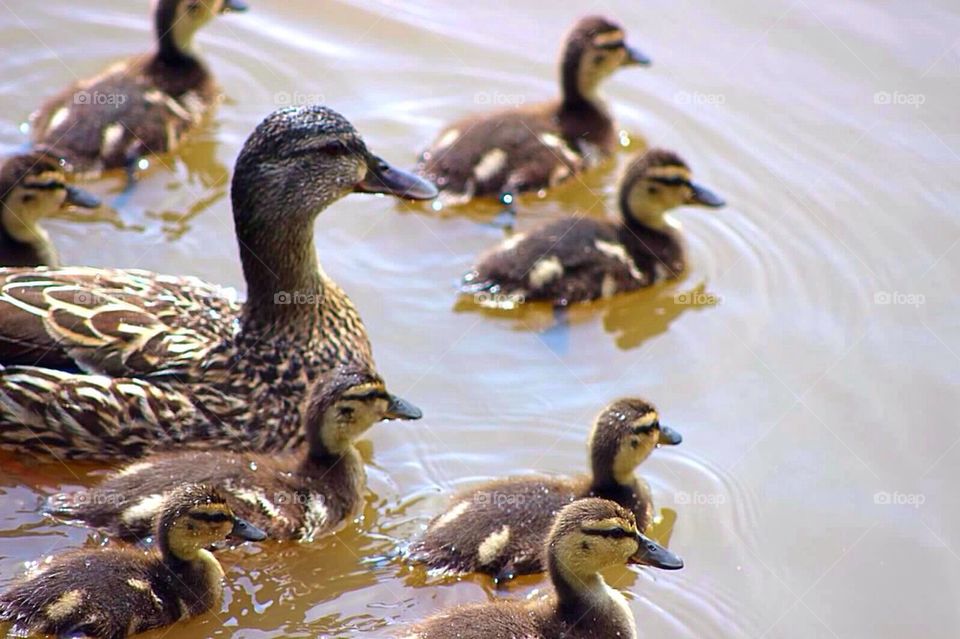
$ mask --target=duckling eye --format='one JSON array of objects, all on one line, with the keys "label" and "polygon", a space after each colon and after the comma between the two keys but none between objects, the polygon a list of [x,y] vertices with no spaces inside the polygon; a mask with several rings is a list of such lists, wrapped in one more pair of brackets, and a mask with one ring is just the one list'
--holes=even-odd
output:
[{"label": "duckling eye", "polygon": [[32,194],[25,194],[22,198],[22,203],[26,204],[32,202],[36,200],[36,196]]},{"label": "duckling eye", "polygon": [[632,438],[630,443],[632,448],[635,449],[639,447],[639,443],[640,443],[638,438]]},{"label": "duckling eye", "polygon": [[346,406],[338,408],[338,414],[340,418],[345,419],[349,419],[353,417],[355,410],[351,407]]},{"label": "duckling eye", "polygon": [[647,186],[647,191],[649,195],[654,195],[658,194],[660,190],[659,187],[655,186]]}]

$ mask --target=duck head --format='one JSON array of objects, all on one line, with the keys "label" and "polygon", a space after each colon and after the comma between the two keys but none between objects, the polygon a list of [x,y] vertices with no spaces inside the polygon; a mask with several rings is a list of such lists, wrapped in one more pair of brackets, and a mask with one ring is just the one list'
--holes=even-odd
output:
[{"label": "duck head", "polygon": [[192,57],[193,53],[193,38],[197,31],[218,15],[229,12],[243,12],[249,8],[243,0],[157,0],[154,9],[156,34],[159,42],[161,55],[168,58]]},{"label": "duck head", "polygon": [[600,84],[617,70],[629,66],[648,66],[651,62],[650,58],[626,42],[625,31],[618,23],[601,16],[587,16],[577,22],[567,36],[561,62],[561,76],[564,100],[569,104],[597,101]]},{"label": "duck head", "polygon": [[640,533],[633,514],[612,501],[598,498],[589,498],[576,501],[567,506],[558,514],[548,538],[548,555],[552,574],[560,573],[559,577],[575,588],[584,587],[594,582],[599,571],[618,565],[634,564],[647,565],[667,570],[675,570],[683,567],[683,561],[676,555]]},{"label": "duck head", "polygon": [[683,441],[679,432],[660,423],[660,417],[655,407],[644,400],[636,398],[624,398],[611,403],[597,416],[590,437],[589,446],[594,482],[601,484],[612,482],[622,485],[632,485],[634,478],[633,474],[637,466],[647,459],[654,449],[662,445],[677,445]]},{"label": "duck head", "polygon": [[319,457],[343,454],[364,433],[375,423],[386,420],[416,420],[422,417],[420,409],[399,397],[389,393],[379,375],[363,367],[352,366],[340,368],[319,381],[311,394],[305,417],[305,429],[312,456]]},{"label": "duck head", "polygon": [[693,181],[691,171],[686,163],[674,152],[662,149],[652,149],[638,156],[629,166],[621,181],[620,192],[621,212],[626,219],[654,228],[662,228],[668,223],[664,216],[671,210],[679,206],[693,205],[719,208],[725,205],[724,200],[707,188]]},{"label": "duck head", "polygon": [[199,485],[185,485],[166,497],[161,515],[158,520],[157,541],[162,552],[171,554],[179,560],[188,561],[194,560],[204,549],[227,539],[258,541],[266,539],[267,535],[249,523],[235,516],[220,493],[212,488]]}]

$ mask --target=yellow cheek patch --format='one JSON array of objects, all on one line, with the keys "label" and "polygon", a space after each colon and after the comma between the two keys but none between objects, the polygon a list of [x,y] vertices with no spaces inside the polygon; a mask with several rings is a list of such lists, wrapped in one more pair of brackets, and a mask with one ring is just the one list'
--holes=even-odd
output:
[{"label": "yellow cheek patch", "polygon": [[617,43],[621,43],[624,41],[625,35],[622,30],[614,30],[598,34],[593,39],[593,45],[599,47],[606,46]]}]

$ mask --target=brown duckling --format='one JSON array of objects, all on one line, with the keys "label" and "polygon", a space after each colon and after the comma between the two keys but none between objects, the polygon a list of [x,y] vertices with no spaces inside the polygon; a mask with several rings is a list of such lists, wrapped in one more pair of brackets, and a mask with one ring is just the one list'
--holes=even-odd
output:
[{"label": "brown duckling", "polygon": [[462,279],[461,292],[475,295],[481,306],[499,305],[502,299],[512,305],[522,301],[548,301],[557,306],[603,298],[649,286],[659,281],[678,277],[685,268],[685,256],[679,228],[667,214],[677,206],[696,205],[718,208],[726,204],[719,196],[692,181],[690,168],[676,153],[660,149],[652,149],[636,158],[630,165],[620,183],[619,200],[622,219],[617,222],[581,217],[571,217],[544,224],[527,232],[517,233],[485,254]]},{"label": "brown duckling", "polygon": [[41,219],[73,206],[91,209],[100,207],[99,199],[87,192],[66,182],[63,165],[55,158],[43,153],[33,152],[11,157],[0,168],[0,266],[58,266],[58,256],[48,234],[38,223]]},{"label": "brown duckling", "polygon": [[676,445],[682,441],[681,435],[672,429],[660,424],[659,415],[652,405],[640,399],[621,399],[610,404],[596,418],[589,440],[590,475],[567,478],[538,476],[514,477],[493,481],[455,495],[448,510],[432,520],[422,538],[412,545],[409,558],[443,574],[490,573],[499,581],[508,580],[517,575],[544,571],[542,551],[544,541],[558,512],[571,502],[588,497],[600,497],[614,501],[631,511],[642,532],[652,522],[654,513],[650,487],[633,472],[658,445]]},{"label": "brown duckling", "polygon": [[156,530],[158,550],[149,554],[132,548],[85,549],[71,551],[44,564],[40,572],[24,579],[0,596],[0,621],[12,622],[14,632],[94,639],[120,639],[149,629],[163,627],[210,610],[221,598],[223,569],[207,548],[230,537],[242,540],[260,541],[265,534],[233,514],[221,496],[210,488],[193,485],[179,488],[164,503]]},{"label": "brown duckling", "polygon": [[156,51],[116,63],[98,76],[77,82],[50,99],[31,116],[30,123],[35,144],[68,160],[79,173],[92,173],[122,167],[133,170],[143,156],[168,152],[176,148],[185,134],[199,123],[218,100],[219,90],[204,63],[197,56],[193,46],[194,34],[217,15],[229,11],[243,11],[247,6],[240,0],[158,0],[155,4]]},{"label": "brown duckling", "polygon": [[92,490],[53,497],[49,511],[59,517],[77,520],[129,540],[143,539],[155,529],[155,519],[166,496],[184,482],[216,486],[233,512],[264,530],[270,538],[310,540],[334,530],[360,508],[366,479],[363,461],[354,442],[376,422],[394,419],[415,420],[423,416],[419,409],[386,391],[383,380],[374,373],[356,366],[338,369],[321,380],[311,393],[304,423],[308,447],[301,451],[276,454],[241,454],[225,451],[183,451],[154,454],[124,468]]},{"label": "brown duckling", "polygon": [[554,101],[467,117],[444,128],[430,148],[421,154],[418,171],[437,185],[444,201],[454,204],[465,203],[474,197],[495,196],[509,206],[517,193],[551,187],[611,155],[617,143],[613,117],[598,91],[602,81],[623,66],[650,64],[648,57],[626,44],[624,29],[605,17],[589,16],[578,21],[567,36],[560,63],[561,97]]},{"label": "brown duckling", "polygon": [[618,565],[631,564],[647,565],[669,570],[681,569],[684,565],[680,558],[642,535],[629,511],[608,500],[590,497],[565,506],[556,517],[543,548],[553,589],[547,598],[533,601],[495,601],[483,604],[463,606],[443,612],[397,635],[406,639],[606,639],[615,638],[628,639],[637,637],[634,618],[623,595],[606,584],[599,571]]}]

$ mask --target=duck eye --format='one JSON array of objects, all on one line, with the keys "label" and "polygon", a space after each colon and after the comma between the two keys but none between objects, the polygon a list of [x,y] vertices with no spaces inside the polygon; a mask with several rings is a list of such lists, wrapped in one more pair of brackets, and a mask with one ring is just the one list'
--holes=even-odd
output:
[{"label": "duck eye", "polygon": [[647,191],[649,195],[654,195],[658,194],[660,190],[659,187],[655,186],[647,186]]},{"label": "duck eye", "polygon": [[632,438],[630,443],[632,448],[634,449],[638,448],[639,444],[639,439],[635,438]]},{"label": "duck eye", "polygon": [[340,418],[345,419],[349,419],[353,417],[354,413],[354,408],[347,406],[338,408],[338,414]]},{"label": "duck eye", "polygon": [[28,193],[29,194],[25,194],[22,198],[22,203],[26,204],[32,202],[36,200],[36,196]]}]

